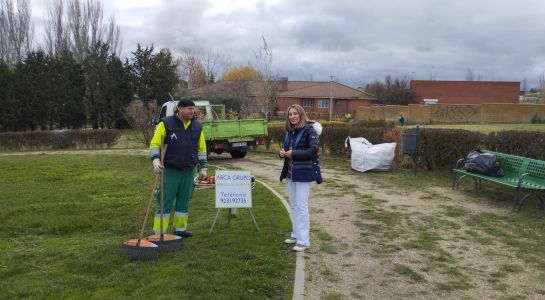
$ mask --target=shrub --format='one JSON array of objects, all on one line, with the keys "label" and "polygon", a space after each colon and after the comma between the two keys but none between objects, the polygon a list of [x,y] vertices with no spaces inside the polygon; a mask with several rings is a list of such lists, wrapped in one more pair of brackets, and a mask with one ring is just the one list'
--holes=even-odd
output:
[{"label": "shrub", "polygon": [[101,130],[65,130],[45,131],[27,132],[5,133],[0,133],[0,150],[5,151],[22,151],[45,150],[72,149],[100,149],[109,148],[115,145],[118,141],[120,137],[120,131],[111,129],[105,129]]},{"label": "shrub", "polygon": [[[509,131],[493,132],[489,134],[482,134],[478,132],[459,129],[444,129],[422,128],[419,130],[418,151],[418,164],[420,168],[425,168],[429,170],[450,170],[458,159],[465,157],[471,150],[478,148],[537,159],[545,160],[545,132]],[[344,148],[346,137],[364,137],[374,144],[390,142],[396,142],[395,163],[404,166],[412,166],[411,158],[407,155],[402,155],[401,151],[402,133],[409,133],[408,129],[404,130],[395,126],[379,127],[364,126],[365,123],[357,123],[352,125],[329,123],[325,123],[323,132],[320,139],[322,153],[344,157],[350,157],[350,148]],[[282,145],[285,133],[282,126],[268,126],[269,134],[267,138],[270,143],[274,142]]]},{"label": "shrub", "polygon": [[536,113],[536,114],[533,115],[530,121],[530,123],[535,124],[541,124],[543,121],[540,115]]},{"label": "shrub", "polygon": [[380,120],[361,120],[356,123],[357,126],[364,127],[384,128],[388,128],[387,129],[396,127],[396,122],[392,121]]},{"label": "shrub", "polygon": [[482,143],[486,146],[483,148],[493,151],[500,152],[531,158],[542,160],[545,160],[545,132],[517,131],[502,131],[498,132],[491,132]]},{"label": "shrub", "polygon": [[159,107],[155,101],[147,103],[145,103],[141,100],[134,100],[125,108],[123,113],[130,126],[138,131],[138,134],[128,139],[145,147],[149,147],[155,129],[155,125],[151,123],[154,118],[158,117],[159,113]]},{"label": "shrub", "polygon": [[419,165],[429,170],[450,169],[458,159],[466,156],[470,150],[474,149],[482,145],[480,132],[457,129],[428,129],[426,128],[419,131],[418,144],[418,159]]},{"label": "shrub", "polygon": [[[364,137],[372,143],[380,143],[384,142],[384,133],[389,130],[386,128],[375,128],[363,126],[356,124],[351,125],[346,123],[334,122],[327,122],[322,124],[324,128],[320,138],[321,152],[336,155],[345,156],[350,154],[350,150],[345,148],[345,141],[347,137]],[[269,125],[268,130],[269,135],[265,140],[266,144],[276,143],[280,146],[284,143],[285,133],[283,126],[275,125]]]}]

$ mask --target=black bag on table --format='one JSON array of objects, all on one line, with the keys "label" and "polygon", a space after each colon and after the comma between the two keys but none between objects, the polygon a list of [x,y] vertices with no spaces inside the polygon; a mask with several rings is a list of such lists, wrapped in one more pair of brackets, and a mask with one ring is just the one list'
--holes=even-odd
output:
[{"label": "black bag on table", "polygon": [[504,176],[504,173],[499,164],[495,155],[491,153],[482,152],[479,148],[470,152],[467,157],[465,161],[465,170],[469,172],[498,177]]}]

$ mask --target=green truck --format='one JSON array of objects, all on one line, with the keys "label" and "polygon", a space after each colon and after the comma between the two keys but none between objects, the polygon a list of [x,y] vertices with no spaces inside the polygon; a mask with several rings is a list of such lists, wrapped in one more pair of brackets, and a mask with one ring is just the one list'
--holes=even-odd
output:
[{"label": "green truck", "polygon": [[[268,135],[267,126],[267,121],[263,119],[225,120],[225,105],[220,105],[210,104],[210,101],[204,100],[195,101],[197,112],[197,118],[201,121],[205,138],[207,143],[207,151],[219,154],[226,152],[230,153],[232,158],[242,158],[246,156],[248,150],[252,149],[256,149],[258,145],[264,144],[264,137]],[[174,114],[177,107],[177,101],[168,101],[161,106],[160,119]]]}]

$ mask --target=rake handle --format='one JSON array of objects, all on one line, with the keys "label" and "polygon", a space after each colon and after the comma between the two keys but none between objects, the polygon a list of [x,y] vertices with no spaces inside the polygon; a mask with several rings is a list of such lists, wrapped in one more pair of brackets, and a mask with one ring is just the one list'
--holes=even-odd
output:
[{"label": "rake handle", "polygon": [[137,245],[138,247],[140,244],[140,242],[143,238],[145,227],[146,224],[148,220],[149,214],[153,200],[155,193],[155,191],[158,185],[159,181],[159,174],[156,174],[152,190],[151,195],[149,199],[146,213],[143,224],[141,229],[140,236],[138,240]]},{"label": "rake handle", "polygon": [[[139,246],[144,234],[145,226],[148,220],[152,202],[155,195],[155,192],[159,183],[159,174],[156,174],[152,190],[148,204],[146,213],[137,244]],[[161,173],[161,188],[160,192],[161,196],[161,210],[160,219],[161,241],[163,236],[163,199],[163,173]],[[163,164],[164,156],[164,152],[166,151],[167,145],[163,146],[163,142],[161,145],[161,164]]]},{"label": "rake handle", "polygon": [[[164,172],[165,170],[163,168],[163,172],[161,172],[161,176],[160,199],[160,241],[163,241],[164,232],[163,231],[163,216],[164,212],[163,208],[164,198]],[[164,158],[166,152],[167,146],[168,145],[164,144],[164,139],[161,144],[161,164],[164,168]]]}]

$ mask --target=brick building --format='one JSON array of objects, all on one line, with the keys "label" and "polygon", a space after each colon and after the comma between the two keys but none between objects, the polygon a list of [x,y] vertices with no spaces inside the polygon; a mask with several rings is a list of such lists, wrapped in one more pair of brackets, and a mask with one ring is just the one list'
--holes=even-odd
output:
[{"label": "brick building", "polygon": [[417,104],[425,104],[425,102],[444,104],[472,104],[495,103],[518,103],[520,91],[520,82],[494,81],[443,81],[421,80],[411,80],[410,85],[410,91],[415,96]]},{"label": "brick building", "polygon": [[329,102],[331,97],[333,101],[332,113],[337,117],[348,112],[355,116],[358,107],[363,106],[369,107],[376,101],[375,97],[361,90],[349,87],[334,81],[330,82],[292,81],[286,79],[282,79],[280,85],[278,99],[278,105],[277,112],[282,113],[292,104],[300,104],[309,114],[324,117],[329,116]]},{"label": "brick building", "polygon": [[[376,101],[376,97],[358,89],[352,88],[334,81],[317,82],[313,81],[290,81],[286,78],[282,78],[278,84],[277,105],[276,114],[284,114],[288,106],[294,104],[298,104],[304,107],[305,111],[310,114],[313,118],[328,118],[330,97],[333,101],[332,114],[333,118],[339,118],[348,112],[355,116],[358,107],[363,106],[370,106]],[[263,108],[266,104],[261,92],[262,87],[259,81],[219,81],[218,82],[201,87],[192,91],[194,95],[204,98],[214,98],[214,95],[231,94],[235,91],[243,93],[249,98],[252,103],[252,111],[257,112],[265,111]]]}]

